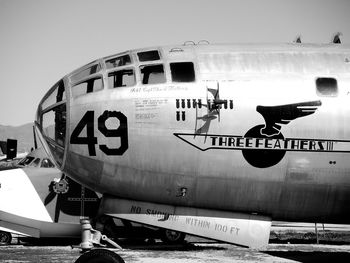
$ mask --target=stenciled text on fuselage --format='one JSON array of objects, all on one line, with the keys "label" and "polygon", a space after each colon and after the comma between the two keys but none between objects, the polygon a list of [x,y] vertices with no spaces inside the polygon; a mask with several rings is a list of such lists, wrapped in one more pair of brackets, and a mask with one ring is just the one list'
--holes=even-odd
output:
[{"label": "stenciled text on fuselage", "polygon": [[249,149],[275,150],[304,151],[333,151],[334,145],[333,141],[322,140],[304,139],[282,138],[257,138],[238,136],[230,136],[214,135],[210,135],[209,138],[206,143],[211,145],[206,145],[210,148],[216,148]]}]

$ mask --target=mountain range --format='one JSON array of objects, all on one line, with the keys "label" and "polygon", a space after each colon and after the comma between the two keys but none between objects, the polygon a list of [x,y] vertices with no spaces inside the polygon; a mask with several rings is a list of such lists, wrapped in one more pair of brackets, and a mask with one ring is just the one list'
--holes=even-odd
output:
[{"label": "mountain range", "polygon": [[30,152],[31,148],[34,147],[33,130],[33,123],[29,123],[19,126],[9,126],[1,125],[0,123],[0,141],[5,141],[8,139],[16,139],[17,141],[17,151],[18,153],[25,152]]}]

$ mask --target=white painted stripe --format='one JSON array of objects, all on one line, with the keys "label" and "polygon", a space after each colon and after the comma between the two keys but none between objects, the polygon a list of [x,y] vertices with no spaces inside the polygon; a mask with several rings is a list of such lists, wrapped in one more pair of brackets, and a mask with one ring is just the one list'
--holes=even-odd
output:
[{"label": "white painted stripe", "polygon": [[53,222],[49,214],[39,196],[36,190],[28,177],[25,172],[21,169],[13,169],[15,170],[0,171],[0,210],[5,212],[24,217],[31,219],[50,222]]}]

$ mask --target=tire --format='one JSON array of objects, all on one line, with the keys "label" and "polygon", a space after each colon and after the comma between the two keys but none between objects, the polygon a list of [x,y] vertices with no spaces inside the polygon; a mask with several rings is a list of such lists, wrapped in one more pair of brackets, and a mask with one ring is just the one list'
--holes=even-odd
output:
[{"label": "tire", "polygon": [[78,258],[75,262],[76,263],[125,263],[125,262],[120,256],[113,252],[109,250],[105,249],[94,249],[85,253]]},{"label": "tire", "polygon": [[3,231],[0,231],[0,245],[7,245],[11,244],[12,237],[11,233]]},{"label": "tire", "polygon": [[169,244],[179,244],[183,243],[185,238],[186,234],[185,234],[181,232],[176,231],[167,229],[163,229],[162,231],[161,229],[161,239],[164,243]]}]

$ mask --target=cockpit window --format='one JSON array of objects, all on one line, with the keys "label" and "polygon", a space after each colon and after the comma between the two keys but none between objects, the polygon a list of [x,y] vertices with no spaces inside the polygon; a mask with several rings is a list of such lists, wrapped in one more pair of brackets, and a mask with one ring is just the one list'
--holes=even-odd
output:
[{"label": "cockpit window", "polygon": [[165,75],[164,72],[164,68],[162,64],[157,64],[159,65],[148,65],[140,66],[140,68],[142,84],[154,84],[165,83],[166,81]]},{"label": "cockpit window", "polygon": [[161,60],[160,59],[159,52],[156,50],[153,50],[149,51],[141,52],[137,53],[137,54],[140,62],[151,61]]},{"label": "cockpit window", "polygon": [[42,106],[43,109],[47,108],[47,107],[59,102],[66,100],[66,95],[64,87],[63,80],[61,80],[53,87],[55,87],[52,92],[46,99],[47,100],[43,101]]},{"label": "cockpit window", "polygon": [[64,104],[60,104],[60,105],[55,107],[48,111],[43,114],[42,119],[42,128],[43,134],[53,140],[59,145],[63,147],[65,142],[66,120],[66,105]]},{"label": "cockpit window", "polygon": [[337,80],[334,78],[317,78],[316,81],[316,85],[317,93],[319,96],[323,96],[336,97],[338,94],[338,89]]},{"label": "cockpit window", "polygon": [[78,81],[89,76],[90,75],[94,74],[100,71],[101,69],[100,65],[98,64],[96,64],[83,70],[75,74],[70,77],[71,82],[73,82],[73,83]]},{"label": "cockpit window", "polygon": [[42,160],[41,167],[44,168],[51,168],[55,167],[53,163],[52,163],[50,159],[45,158]]},{"label": "cockpit window", "polygon": [[104,89],[103,88],[103,84],[101,76],[96,78],[92,78],[84,81],[72,87],[71,91],[73,97],[77,97],[82,95],[100,90]]},{"label": "cockpit window", "polygon": [[194,82],[195,80],[195,75],[194,66],[192,62],[178,62],[174,63],[170,63],[170,65],[172,80],[174,82]]},{"label": "cockpit window", "polygon": [[30,164],[34,159],[34,157],[30,156],[28,156],[26,157],[19,162],[18,165],[21,165],[26,166]]},{"label": "cockpit window", "polygon": [[131,64],[131,59],[129,55],[125,55],[110,59],[105,61],[107,69],[116,68],[114,67],[119,67]]},{"label": "cockpit window", "polygon": [[122,69],[124,70],[113,71],[115,72],[110,72],[108,75],[108,83],[109,87],[113,88],[122,87],[127,87],[135,85],[136,82],[134,73],[134,69]]},{"label": "cockpit window", "polygon": [[37,113],[36,122],[40,131],[57,163],[57,164],[62,165],[63,159],[65,142],[66,130],[66,104],[65,81],[61,80],[50,89],[41,102],[38,108]]},{"label": "cockpit window", "polygon": [[36,158],[32,163],[31,166],[36,167],[40,164],[40,160],[42,160],[40,158]]}]

